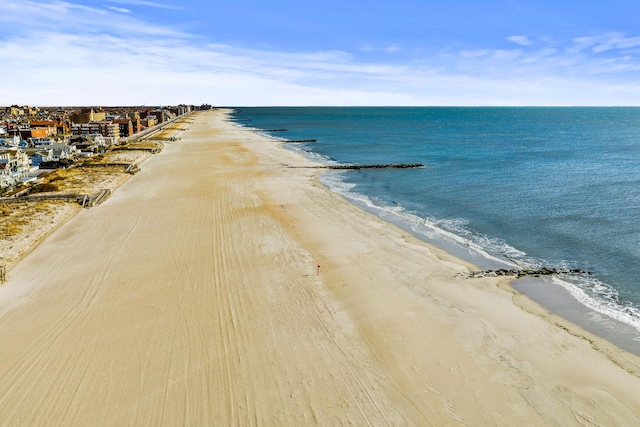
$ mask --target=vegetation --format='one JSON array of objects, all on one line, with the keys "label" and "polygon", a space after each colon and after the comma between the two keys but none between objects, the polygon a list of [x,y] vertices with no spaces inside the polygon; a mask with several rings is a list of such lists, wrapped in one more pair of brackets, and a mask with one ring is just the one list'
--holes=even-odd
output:
[{"label": "vegetation", "polygon": [[59,191],[59,189],[58,185],[48,182],[50,183],[43,183],[37,184],[31,187],[31,193],[35,193],[54,192]]},{"label": "vegetation", "polygon": [[22,232],[31,224],[43,215],[53,215],[53,212],[66,202],[59,201],[43,201],[39,202],[31,202],[4,204],[0,204],[0,240],[10,240],[16,237]]},{"label": "vegetation", "polygon": [[159,142],[151,140],[144,140],[142,141],[136,141],[127,143],[127,144],[116,147],[114,147],[113,151],[122,150],[160,150],[163,148],[163,144]]}]

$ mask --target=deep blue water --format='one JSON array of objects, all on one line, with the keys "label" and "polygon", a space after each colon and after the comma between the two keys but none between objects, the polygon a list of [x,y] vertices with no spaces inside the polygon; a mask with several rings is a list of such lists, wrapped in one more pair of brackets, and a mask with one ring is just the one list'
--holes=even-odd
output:
[{"label": "deep blue water", "polygon": [[512,261],[524,266],[551,266],[589,269],[598,273],[593,277],[566,278],[558,282],[582,303],[640,329],[640,108],[470,108],[458,107],[390,108],[273,107],[269,108],[237,108],[234,120],[247,126],[263,129],[289,129],[272,136],[288,139],[318,139],[316,143],[292,144],[296,148],[327,162],[368,164],[381,163],[424,163],[424,169],[369,169],[327,173],[322,179],[331,189],[374,211],[387,220],[401,222],[423,237],[458,243],[463,247],[475,249],[487,259]]}]

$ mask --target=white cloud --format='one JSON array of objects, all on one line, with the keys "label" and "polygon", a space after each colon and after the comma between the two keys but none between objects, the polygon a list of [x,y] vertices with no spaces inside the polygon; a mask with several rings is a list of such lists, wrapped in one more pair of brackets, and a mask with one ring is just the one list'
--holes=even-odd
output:
[{"label": "white cloud", "polygon": [[620,34],[614,33],[606,36],[599,40],[597,44],[593,48],[593,53],[600,53],[608,51],[614,49],[623,49],[634,48],[640,46],[640,37],[625,37]]},{"label": "white cloud", "polygon": [[[194,103],[208,102],[219,105],[547,105],[635,104],[640,92],[638,85],[622,86],[627,90],[618,90],[616,85],[598,83],[593,77],[606,70],[630,68],[632,61],[628,59],[595,64],[580,77],[554,77],[547,70],[557,68],[572,69],[576,64],[556,64],[557,58],[538,56],[541,68],[545,70],[542,76],[532,73],[530,67],[519,69],[517,64],[506,68],[503,63],[515,54],[509,51],[473,58],[477,72],[447,69],[430,69],[418,66],[359,63],[345,52],[285,53],[240,49],[223,45],[193,46],[182,40],[136,40],[103,35],[88,40],[83,36],[42,34],[27,40],[15,40],[6,44],[0,55],[0,61],[6,63],[19,56],[24,63],[30,64],[28,78],[19,67],[7,68],[0,86],[0,104],[20,103],[39,104],[161,104],[187,102]],[[501,55],[502,71],[491,71],[492,57]]]},{"label": "white cloud", "polygon": [[537,55],[542,57],[546,57],[554,55],[558,53],[558,49],[552,47],[548,47],[543,49],[538,52],[537,51]]},{"label": "white cloud", "polygon": [[597,39],[593,37],[578,37],[573,39],[572,38],[573,45],[568,47],[566,50],[566,54],[576,54],[583,51],[585,49],[592,46],[597,43]]},{"label": "white cloud", "polygon": [[525,46],[529,46],[533,44],[533,43],[527,36],[521,35],[514,35],[516,36],[512,36],[505,38],[508,40],[519,45]]},{"label": "white cloud", "polygon": [[128,5],[133,6],[140,6],[158,8],[172,10],[186,10],[184,8],[170,4],[160,2],[156,2],[141,0],[107,0],[112,3]]},{"label": "white cloud", "polygon": [[369,45],[365,45],[360,48],[361,51],[372,52],[382,52],[393,53],[398,52],[402,50],[400,46],[393,44],[395,45],[391,45],[384,47],[376,47]]},{"label": "white cloud", "polygon": [[0,24],[4,23],[5,31],[15,35],[37,31],[52,31],[60,33],[82,33],[86,34],[107,33],[120,34],[126,36],[181,37],[186,39],[189,35],[176,31],[175,29],[147,22],[132,16],[128,16],[107,8],[96,8],[55,0],[42,1],[26,0],[1,0],[0,5]]},{"label": "white cloud", "polygon": [[109,9],[120,13],[125,13],[127,14],[132,12],[131,10],[124,8],[117,7],[111,6],[107,8]]},{"label": "white cloud", "polygon": [[495,52],[494,50],[492,57],[497,60],[512,60],[517,58],[521,56],[522,52],[519,50],[496,50]]},{"label": "white cloud", "polygon": [[476,58],[486,56],[491,54],[491,51],[490,51],[486,49],[481,49],[483,50],[478,50],[470,51],[464,50],[458,53],[463,58]]},{"label": "white cloud", "polygon": [[[5,65],[0,83],[0,104],[79,105],[199,103],[204,102],[221,105],[637,105],[640,101],[640,85],[635,77],[640,69],[640,59],[631,52],[622,51],[640,46],[640,38],[614,33],[596,36],[580,37],[565,41],[539,39],[533,47],[526,35],[507,38],[520,46],[516,49],[466,49],[404,62],[390,62],[396,55],[381,55],[377,61],[358,61],[358,54],[344,51],[290,52],[268,51],[207,42],[197,37],[141,19],[126,8],[112,6],[99,9],[63,1],[1,0],[0,5],[0,24],[4,24],[0,61]],[[370,52],[397,52],[401,47],[392,44],[385,47],[364,46],[362,50]],[[119,0],[108,3],[142,6],[147,1]]]},{"label": "white cloud", "polygon": [[608,33],[603,35],[573,38],[573,45],[567,49],[567,53],[572,54],[577,53],[589,48],[594,53],[601,53],[613,50],[619,50],[640,47],[640,36],[632,37],[626,37],[620,33]]}]

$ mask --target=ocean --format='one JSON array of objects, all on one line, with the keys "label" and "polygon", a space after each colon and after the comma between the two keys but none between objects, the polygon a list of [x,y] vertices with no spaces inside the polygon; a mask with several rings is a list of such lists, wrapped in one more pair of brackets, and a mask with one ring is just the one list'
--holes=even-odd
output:
[{"label": "ocean", "polygon": [[[640,333],[640,108],[560,107],[556,108],[432,107],[259,107],[234,109],[233,120],[242,125],[259,129],[273,137],[289,140],[318,140],[286,145],[324,163],[349,164],[422,163],[426,167],[417,169],[367,169],[326,172],[321,179],[326,186],[360,206],[432,243],[485,268],[520,266],[527,268],[546,267],[592,270],[593,275],[564,276],[546,279],[546,288],[559,288],[575,302],[598,314],[601,321],[611,318]],[[640,342],[638,333],[632,339]]]}]

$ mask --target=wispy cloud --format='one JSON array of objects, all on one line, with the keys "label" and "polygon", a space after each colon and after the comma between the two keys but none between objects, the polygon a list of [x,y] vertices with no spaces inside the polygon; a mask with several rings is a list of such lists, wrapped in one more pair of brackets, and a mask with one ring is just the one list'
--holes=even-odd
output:
[{"label": "wispy cloud", "polygon": [[640,37],[630,37],[612,33],[600,35],[577,37],[564,42],[555,40],[539,41],[534,44],[526,44],[521,39],[518,48],[510,49],[498,49],[462,50],[457,53],[458,60],[449,60],[449,66],[460,72],[504,78],[510,78],[514,75],[536,77],[555,76],[559,78],[575,78],[580,76],[589,77],[600,76],[605,85],[609,81],[632,81],[631,74],[640,70],[640,48],[636,52],[635,48],[640,47]]},{"label": "wispy cloud", "polygon": [[533,44],[533,43],[527,36],[523,35],[514,35],[516,36],[512,36],[505,38],[508,40],[519,45],[525,46],[529,46]]},{"label": "wispy cloud", "polygon": [[603,35],[580,37],[573,38],[573,45],[567,49],[567,53],[575,53],[584,51],[588,49],[593,53],[599,54],[603,52],[636,48],[640,47],[640,36],[628,37],[620,33],[608,33]]},{"label": "wispy cloud", "polygon": [[16,103],[51,104],[159,104],[186,102],[208,102],[220,105],[564,105],[635,105],[640,98],[640,53],[633,52],[640,44],[640,37],[614,33],[577,37],[567,40],[556,40],[520,35],[506,37],[514,48],[486,46],[412,58],[406,50],[395,44],[366,45],[353,51],[339,50],[286,52],[222,44],[155,23],[123,6],[149,6],[151,2],[132,0],[113,0],[111,6],[98,8],[57,0],[1,0],[0,5],[0,60],[4,65],[0,88],[0,105]]},{"label": "wispy cloud", "polygon": [[126,13],[127,14],[132,12],[131,10],[124,8],[117,7],[111,6],[107,8],[116,12],[122,13]]},{"label": "wispy cloud", "polygon": [[617,33],[612,33],[598,39],[596,43],[593,47],[593,52],[596,53],[606,52],[607,51],[617,49],[617,50],[635,48],[640,46],[640,37],[624,37],[624,35]]},{"label": "wispy cloud", "polygon": [[133,16],[128,16],[122,13],[125,10],[117,10],[106,8],[98,8],[56,0],[43,1],[27,0],[2,0],[0,4],[0,24],[4,24],[0,29],[0,34],[6,33],[8,37],[31,33],[35,31],[50,31],[63,34],[67,33],[81,33],[88,34],[105,33],[118,34],[128,37],[140,36],[169,37],[188,37],[188,34],[181,33],[172,28],[155,24]]},{"label": "wispy cloud", "polygon": [[469,58],[477,58],[489,55],[491,54],[491,51],[490,51],[486,49],[481,49],[479,50],[472,50],[474,51],[464,50],[460,51],[459,54],[461,57],[466,59]]},{"label": "wispy cloud", "polygon": [[107,0],[111,3],[122,4],[132,6],[140,6],[156,8],[172,10],[186,10],[185,8],[178,6],[164,3],[160,2],[156,2],[143,0]]},{"label": "wispy cloud", "polygon": [[361,51],[370,52],[382,52],[393,53],[398,52],[402,50],[401,47],[395,44],[390,45],[383,47],[376,47],[366,44],[368,45],[363,45],[360,49]]}]

